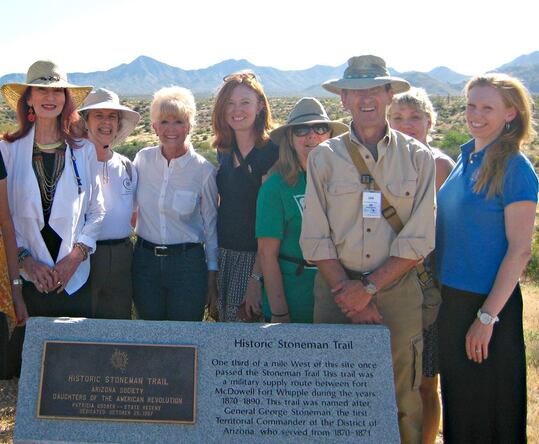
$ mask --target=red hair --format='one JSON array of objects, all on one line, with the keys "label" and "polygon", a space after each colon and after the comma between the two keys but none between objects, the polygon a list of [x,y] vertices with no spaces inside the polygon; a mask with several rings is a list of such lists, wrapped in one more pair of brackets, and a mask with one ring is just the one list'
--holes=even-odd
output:
[{"label": "red hair", "polygon": [[239,73],[234,75],[228,76],[218,92],[212,114],[212,124],[214,135],[212,146],[222,152],[230,152],[232,144],[235,140],[235,133],[226,121],[226,105],[234,89],[239,85],[243,85],[254,91],[258,98],[259,102],[263,105],[261,110],[257,116],[254,123],[254,128],[256,135],[255,147],[260,149],[269,139],[269,132],[273,126],[273,122],[269,103],[261,85],[253,75],[248,76]]},{"label": "red hair", "polygon": [[[61,138],[73,148],[79,148],[76,139],[81,139],[83,135],[79,123],[80,117],[78,113],[70,91],[64,87],[65,101],[61,114],[58,117],[57,121]],[[18,100],[16,115],[19,128],[11,133],[7,132],[3,134],[3,139],[11,143],[26,136],[32,128],[33,123],[29,122],[27,118],[29,108],[27,101],[31,93],[31,87],[28,87]]]}]

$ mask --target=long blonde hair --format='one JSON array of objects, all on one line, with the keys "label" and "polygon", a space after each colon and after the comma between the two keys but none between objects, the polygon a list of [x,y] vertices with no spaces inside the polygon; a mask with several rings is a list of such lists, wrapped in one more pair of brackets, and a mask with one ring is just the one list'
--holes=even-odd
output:
[{"label": "long blonde hair", "polygon": [[532,118],[533,103],[530,94],[520,80],[505,74],[493,73],[474,77],[466,84],[465,93],[467,98],[471,89],[477,86],[491,86],[498,90],[506,107],[514,107],[516,114],[515,118],[504,127],[501,134],[491,147],[487,151],[476,182],[473,189],[475,193],[479,193],[488,187],[487,198],[498,195],[502,192],[505,169],[508,159],[521,150],[524,146],[532,141],[536,133],[533,127]]},{"label": "long blonde hair", "polygon": [[279,146],[279,158],[271,169],[269,173],[279,173],[287,184],[294,187],[297,183],[299,174],[302,170],[301,163],[293,144],[292,130],[289,126],[281,138]]}]

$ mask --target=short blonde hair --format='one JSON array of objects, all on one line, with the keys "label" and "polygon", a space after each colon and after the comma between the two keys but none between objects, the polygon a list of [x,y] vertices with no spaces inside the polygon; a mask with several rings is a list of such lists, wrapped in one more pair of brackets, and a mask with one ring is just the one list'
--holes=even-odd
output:
[{"label": "short blonde hair", "polygon": [[156,123],[161,117],[170,115],[185,118],[189,121],[191,129],[195,126],[196,104],[193,94],[189,89],[177,86],[163,88],[155,92],[150,108],[150,119],[152,123]]},{"label": "short blonde hair", "polygon": [[392,101],[392,105],[406,105],[417,109],[427,114],[431,121],[430,133],[435,126],[437,118],[437,114],[431,101],[425,89],[415,87],[411,87],[408,91],[399,94],[395,94]]}]

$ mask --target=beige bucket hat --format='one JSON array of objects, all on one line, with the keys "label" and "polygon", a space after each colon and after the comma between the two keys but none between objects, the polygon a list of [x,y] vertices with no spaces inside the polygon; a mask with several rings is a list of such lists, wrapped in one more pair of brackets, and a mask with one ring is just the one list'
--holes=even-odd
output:
[{"label": "beige bucket hat", "polygon": [[337,121],[331,121],[328,116],[323,106],[320,101],[313,97],[304,97],[297,102],[291,112],[285,125],[275,129],[270,132],[270,138],[274,143],[279,144],[286,130],[290,127],[308,124],[309,125],[320,123],[325,123],[331,128],[333,137],[342,134],[348,130],[348,126],[341,122]]},{"label": "beige bucket hat", "polygon": [[410,88],[410,84],[402,78],[391,76],[383,59],[373,55],[364,55],[350,58],[342,79],[333,79],[323,83],[322,87],[331,92],[336,94],[340,94],[342,89],[360,90],[372,88],[383,85],[391,84],[394,93],[401,93],[406,91]]},{"label": "beige bucket hat", "polygon": [[85,111],[100,109],[116,110],[119,111],[120,117],[120,123],[118,132],[111,144],[111,146],[116,146],[122,143],[132,132],[134,130],[140,119],[140,114],[126,106],[120,104],[119,98],[117,94],[104,88],[98,88],[90,92],[90,93],[86,98],[82,106],[79,110],[85,116],[84,110]]},{"label": "beige bucket hat", "polygon": [[46,60],[41,60],[32,64],[28,70],[26,79],[26,83],[8,83],[3,85],[0,90],[7,103],[15,112],[20,98],[28,87],[32,86],[54,88],[69,88],[71,93],[76,107],[79,107],[93,87],[89,86],[77,86],[68,82],[66,73],[57,66],[54,62]]}]

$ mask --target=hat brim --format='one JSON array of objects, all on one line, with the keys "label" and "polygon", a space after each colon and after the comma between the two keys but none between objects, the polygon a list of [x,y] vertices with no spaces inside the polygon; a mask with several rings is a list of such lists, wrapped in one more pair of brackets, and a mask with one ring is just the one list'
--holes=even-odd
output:
[{"label": "hat brim", "polygon": [[79,112],[101,109],[114,110],[120,111],[121,118],[120,125],[120,129],[110,145],[114,146],[118,146],[131,134],[136,127],[140,119],[140,114],[137,112],[123,105],[109,102],[101,102],[86,106],[79,109]]},{"label": "hat brim", "polygon": [[279,145],[287,129],[295,126],[306,125],[312,125],[322,123],[327,124],[331,129],[332,133],[332,137],[340,135],[348,131],[348,126],[341,122],[337,121],[333,121],[321,119],[317,119],[313,120],[309,120],[300,122],[296,122],[292,124],[286,124],[279,127],[273,130],[269,134],[271,139],[275,144]]},{"label": "hat brim", "polygon": [[60,80],[55,82],[43,84],[13,83],[4,84],[0,89],[1,92],[6,102],[12,110],[17,111],[17,106],[20,99],[28,87],[62,88],[65,88],[70,90],[76,109],[83,103],[86,97],[93,88],[90,86],[77,86],[62,80]]},{"label": "hat brim", "polygon": [[356,90],[368,89],[388,84],[391,84],[393,91],[395,94],[404,92],[410,90],[410,85],[406,80],[396,77],[388,76],[384,77],[365,78],[343,79],[334,79],[323,83],[322,86],[326,90],[335,94],[340,94],[343,89]]}]

